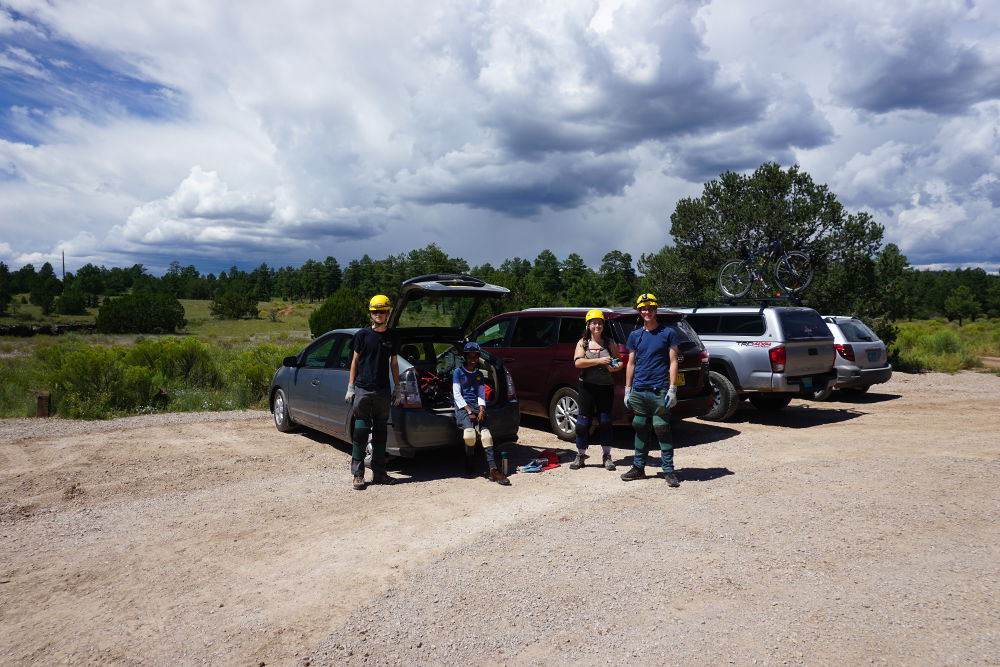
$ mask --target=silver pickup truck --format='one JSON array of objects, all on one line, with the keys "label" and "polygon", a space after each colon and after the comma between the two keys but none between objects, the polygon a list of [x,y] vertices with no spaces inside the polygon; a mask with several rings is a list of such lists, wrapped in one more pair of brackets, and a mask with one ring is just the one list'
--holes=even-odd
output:
[{"label": "silver pickup truck", "polygon": [[710,354],[710,378],[715,396],[713,407],[702,419],[721,421],[730,417],[744,397],[760,410],[777,410],[787,406],[793,396],[812,398],[816,391],[832,387],[837,377],[833,367],[835,356],[834,337],[818,313],[811,308],[765,306],[718,306],[691,308],[672,308],[677,312],[687,313],[686,320],[699,335]]}]

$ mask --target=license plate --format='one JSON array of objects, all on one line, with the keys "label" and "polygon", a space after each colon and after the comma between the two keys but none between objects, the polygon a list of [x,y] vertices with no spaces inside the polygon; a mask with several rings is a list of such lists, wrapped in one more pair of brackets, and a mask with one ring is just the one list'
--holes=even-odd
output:
[{"label": "license plate", "polygon": [[811,377],[806,377],[801,379],[801,384],[803,388],[807,389],[811,389],[812,387],[812,381]]},{"label": "license plate", "polygon": [[868,361],[872,362],[876,362],[880,360],[881,356],[880,350],[868,350],[867,355]]}]

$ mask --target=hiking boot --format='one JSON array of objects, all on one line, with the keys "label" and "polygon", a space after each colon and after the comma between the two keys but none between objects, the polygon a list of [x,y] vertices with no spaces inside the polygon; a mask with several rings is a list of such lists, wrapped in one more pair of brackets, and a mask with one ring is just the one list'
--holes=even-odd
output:
[{"label": "hiking boot", "polygon": [[585,467],[584,461],[588,457],[583,454],[578,454],[574,460],[569,467],[570,469],[575,470]]},{"label": "hiking boot", "polygon": [[491,468],[489,472],[489,480],[495,482],[503,486],[509,486],[510,482],[508,478],[497,468]]},{"label": "hiking boot", "polygon": [[679,487],[680,483],[678,478],[674,471],[666,472],[665,471],[664,478],[670,488],[675,488]]},{"label": "hiking boot", "polygon": [[390,476],[384,471],[382,471],[373,473],[372,483],[375,484],[390,485],[395,484],[398,480]]},{"label": "hiking boot", "polygon": [[363,490],[367,487],[363,475],[357,475],[353,477],[353,486],[354,490]]},{"label": "hiking boot", "polygon": [[627,472],[621,475],[621,479],[624,481],[629,481],[647,479],[644,469],[637,466],[633,465]]},{"label": "hiking boot", "polygon": [[616,470],[616,466],[611,455],[603,455],[603,467],[607,470],[612,471]]}]

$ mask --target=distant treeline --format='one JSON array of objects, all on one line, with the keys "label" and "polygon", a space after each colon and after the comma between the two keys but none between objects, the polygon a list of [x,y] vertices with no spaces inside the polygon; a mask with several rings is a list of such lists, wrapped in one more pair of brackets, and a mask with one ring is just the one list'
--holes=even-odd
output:
[{"label": "distant treeline", "polygon": [[[598,267],[589,267],[576,252],[561,260],[547,248],[532,260],[514,257],[495,267],[488,263],[472,267],[464,258],[450,257],[433,243],[423,248],[377,260],[365,255],[342,266],[335,257],[307,261],[299,267],[272,267],[265,263],[248,272],[235,266],[218,274],[203,274],[194,266],[173,262],[163,276],[152,276],[141,263],[126,268],[85,265],[60,281],[49,262],[37,270],[30,263],[14,271],[0,261],[0,315],[16,310],[15,295],[25,295],[46,313],[81,314],[99,305],[104,299],[138,291],[165,293],[180,299],[220,300],[227,293],[239,293],[254,301],[322,301],[344,287],[362,298],[381,292],[394,298],[402,281],[415,276],[436,273],[466,273],[511,289],[512,294],[495,307],[505,310],[534,306],[612,306],[631,305],[636,294],[646,290],[659,291],[664,302],[681,304],[710,292],[714,286],[705,286],[696,293],[686,294],[666,285],[655,284],[654,276],[637,274],[631,254],[616,250],[606,253]],[[891,319],[920,319],[925,318],[972,319],[984,315],[1000,318],[1000,277],[978,268],[947,271],[925,271],[906,268],[888,289],[893,303]],[[638,267],[649,267],[655,254],[641,256]],[[824,309],[836,309],[837,303],[825,303]]]}]

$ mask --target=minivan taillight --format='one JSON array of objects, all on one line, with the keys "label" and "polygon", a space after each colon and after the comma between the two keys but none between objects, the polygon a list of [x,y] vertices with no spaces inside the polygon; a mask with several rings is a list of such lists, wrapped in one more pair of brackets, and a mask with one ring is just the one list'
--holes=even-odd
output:
[{"label": "minivan taillight", "polygon": [[411,367],[402,373],[400,377],[400,407],[407,408],[421,407],[422,405],[419,388],[419,381],[415,369]]},{"label": "minivan taillight", "polygon": [[703,364],[708,364],[710,360],[710,354],[707,349],[703,349],[700,354],[700,362]]},{"label": "minivan taillight", "polygon": [[769,349],[769,356],[772,372],[784,372],[786,363],[786,356],[787,354],[785,346],[777,346]]},{"label": "minivan taillight", "polygon": [[505,368],[504,368],[507,386],[507,396],[508,400],[515,401],[517,400],[516,390],[513,378],[509,371]]},{"label": "minivan taillight", "polygon": [[835,344],[836,351],[840,356],[849,361],[855,361],[855,356],[852,344]]}]

